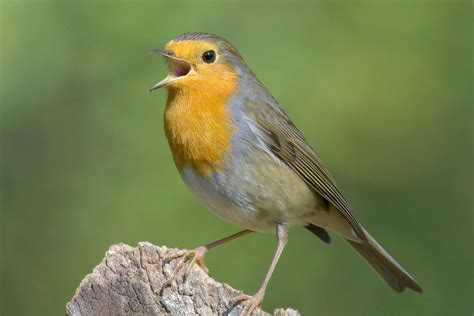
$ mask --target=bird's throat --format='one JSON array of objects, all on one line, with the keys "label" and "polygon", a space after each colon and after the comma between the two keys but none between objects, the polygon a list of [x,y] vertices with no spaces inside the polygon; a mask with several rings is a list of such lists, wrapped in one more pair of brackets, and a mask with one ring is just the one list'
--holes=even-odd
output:
[{"label": "bird's throat", "polygon": [[218,87],[196,89],[192,87],[168,87],[168,97],[164,117],[165,131],[176,166],[180,172],[183,168],[190,167],[198,174],[204,177],[209,177],[213,172],[221,168],[224,156],[231,146],[231,139],[234,128],[232,122],[228,101],[235,88],[235,79],[220,83]]}]

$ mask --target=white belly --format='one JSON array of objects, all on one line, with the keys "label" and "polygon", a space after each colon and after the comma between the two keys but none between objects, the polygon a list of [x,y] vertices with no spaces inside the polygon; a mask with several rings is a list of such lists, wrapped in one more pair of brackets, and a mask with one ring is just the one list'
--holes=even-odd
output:
[{"label": "white belly", "polygon": [[265,232],[274,230],[278,224],[283,223],[294,225],[304,225],[308,224],[307,216],[319,210],[323,211],[328,206],[321,197],[315,193],[291,170],[262,155],[256,165],[255,161],[247,165],[242,165],[242,161],[236,161],[240,165],[224,168],[221,172],[215,173],[208,179],[198,175],[189,168],[183,169],[181,175],[189,190],[195,194],[202,203],[220,217],[230,222],[250,230]]},{"label": "white belly", "polygon": [[243,207],[238,205],[218,188],[214,180],[205,179],[198,175],[189,168],[185,168],[181,173],[183,180],[190,191],[208,208],[214,213],[225,220],[241,227],[252,230],[264,232],[269,231],[273,231],[276,225],[273,223],[265,221],[260,221],[256,213]]}]

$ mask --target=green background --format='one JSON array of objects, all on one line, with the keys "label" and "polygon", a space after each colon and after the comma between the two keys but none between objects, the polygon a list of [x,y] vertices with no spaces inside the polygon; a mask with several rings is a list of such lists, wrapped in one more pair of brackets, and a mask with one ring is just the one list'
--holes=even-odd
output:
[{"label": "green background", "polygon": [[[305,315],[468,315],[473,313],[473,152],[472,1],[394,1],[247,2],[67,1],[1,1],[1,14],[1,261],[0,315],[61,315],[83,276],[91,271],[111,244],[122,242],[134,245],[143,240],[172,247],[191,248],[239,230],[211,214],[187,191],[174,167],[163,131],[164,91],[148,93],[147,89],[166,75],[166,65],[160,57],[147,54],[149,49],[162,48],[169,39],[184,32],[201,31],[220,34],[233,43],[328,165],[364,226],[421,282],[426,294],[420,295],[410,292],[398,295],[385,285],[351,249],[335,235],[329,248],[302,228],[292,229],[290,240],[267,291],[264,307],[267,311],[280,306],[296,308]],[[274,235],[255,234],[208,253],[207,262],[214,278],[251,294],[258,290],[277,244]]]}]

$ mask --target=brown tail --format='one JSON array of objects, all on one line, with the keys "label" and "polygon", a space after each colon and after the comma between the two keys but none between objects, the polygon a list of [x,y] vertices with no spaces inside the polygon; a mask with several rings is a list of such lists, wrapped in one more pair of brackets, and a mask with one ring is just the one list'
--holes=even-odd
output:
[{"label": "brown tail", "polygon": [[367,242],[359,243],[346,239],[349,243],[372,267],[396,292],[400,293],[404,291],[405,287],[409,288],[419,293],[423,293],[422,289],[415,279],[411,276],[383,249],[367,231],[365,231],[367,238]]}]

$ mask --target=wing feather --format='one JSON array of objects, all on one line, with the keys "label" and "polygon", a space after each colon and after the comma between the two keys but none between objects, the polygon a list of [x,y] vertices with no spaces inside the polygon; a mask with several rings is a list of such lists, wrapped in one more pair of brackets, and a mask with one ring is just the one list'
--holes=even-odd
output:
[{"label": "wing feather", "polygon": [[345,217],[358,236],[365,241],[365,235],[351,208],[336,184],[328,169],[324,165],[322,161],[312,148],[311,148],[302,135],[282,109],[269,105],[264,106],[250,102],[246,102],[247,113],[262,132],[263,139],[272,152],[294,171],[313,189],[339,210],[341,214]]}]

